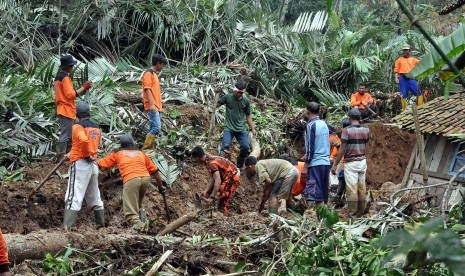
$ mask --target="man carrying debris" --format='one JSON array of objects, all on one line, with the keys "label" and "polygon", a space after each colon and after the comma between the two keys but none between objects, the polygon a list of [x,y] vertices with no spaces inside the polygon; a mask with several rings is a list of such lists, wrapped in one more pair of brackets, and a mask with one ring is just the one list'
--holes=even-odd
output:
[{"label": "man carrying debris", "polygon": [[270,199],[269,209],[269,213],[278,214],[279,200],[282,199],[288,200],[290,196],[293,187],[299,176],[298,170],[288,161],[280,159],[270,159],[257,161],[257,158],[253,156],[248,156],[245,161],[245,165],[249,174],[252,175],[257,174],[258,178],[258,184],[263,187],[262,199],[257,212],[261,212],[264,208],[265,203]]},{"label": "man carrying debris", "polygon": [[158,74],[163,68],[167,63],[166,58],[158,54],[152,57],[152,67],[146,71],[143,75],[142,80],[142,93],[143,97],[144,109],[149,119],[149,130],[142,148],[143,150],[151,148],[154,144],[155,139],[157,135],[161,132],[161,120],[162,104],[160,82],[159,84]]},{"label": "man carrying debris", "polygon": [[305,137],[305,145],[306,149],[305,162],[308,168],[306,172],[307,176],[307,181],[304,193],[305,200],[315,202],[315,207],[328,202],[329,188],[330,160],[330,152],[329,131],[325,122],[319,118],[320,106],[317,102],[309,102],[305,111],[305,116],[309,118],[309,122],[307,123]]},{"label": "man carrying debris", "polygon": [[142,205],[143,199],[151,181],[150,175],[154,176],[158,189],[161,194],[165,193],[165,188],[163,187],[161,177],[158,168],[153,162],[145,153],[134,146],[134,140],[131,134],[125,134],[120,137],[120,148],[115,150],[109,155],[97,161],[100,168],[111,168],[117,165],[123,180],[123,211],[125,219],[137,230],[142,230],[146,224]]},{"label": "man carrying debris", "polygon": [[94,162],[97,158],[97,150],[101,139],[102,133],[98,126],[90,120],[90,110],[89,105],[85,102],[79,102],[76,106],[76,115],[78,122],[73,125],[72,134],[72,147],[69,154],[70,162],[68,186],[65,197],[65,206],[63,225],[66,231],[75,225],[78,212],[81,208],[84,197],[87,204],[94,212],[96,222],[98,228],[105,226],[104,215],[104,206],[100,196],[100,191],[98,185],[98,165]]},{"label": "man carrying debris", "polygon": [[57,111],[56,112],[59,120],[60,134],[58,139],[56,152],[57,162],[63,158],[66,153],[71,147],[71,140],[72,129],[76,116],[76,109],[75,98],[82,94],[93,85],[90,81],[85,82],[81,88],[74,90],[73,83],[69,75],[72,72],[77,61],[75,61],[71,55],[66,55],[60,58],[60,71],[57,75],[53,83],[54,94]]},{"label": "man carrying debris", "polygon": [[226,217],[228,214],[228,206],[233,196],[235,191],[241,183],[240,182],[240,172],[232,162],[222,157],[209,155],[205,153],[203,149],[198,145],[191,150],[191,157],[195,159],[200,164],[205,164],[205,165],[211,176],[209,183],[205,189],[200,194],[203,198],[207,198],[207,201],[216,205],[217,195],[219,192],[218,201],[218,208],[223,209],[223,213]]},{"label": "man carrying debris", "polygon": [[[248,134],[245,128],[245,121],[246,121],[254,137],[256,133],[251,115],[251,109],[249,100],[243,95],[246,89],[246,83],[242,82],[237,82],[233,91],[233,93],[229,93],[220,98],[219,105],[225,105],[226,107],[225,121],[223,135],[222,146],[220,152],[220,156],[230,158],[229,148],[234,137],[236,138],[240,145],[240,152],[237,158],[236,164],[238,168],[243,169],[244,161],[249,152]],[[222,90],[216,90],[218,94]]]},{"label": "man carrying debris", "polygon": [[372,116],[374,111],[375,113],[377,108],[375,99],[368,93],[367,92],[366,86],[364,83],[360,83],[358,89],[358,91],[353,94],[352,93],[350,104],[351,108],[355,108],[359,109],[362,115],[362,119],[368,118]]},{"label": "man carrying debris", "polygon": [[418,88],[418,81],[414,79],[410,79],[407,75],[420,61],[418,58],[410,57],[410,46],[406,43],[402,48],[403,53],[402,57],[398,58],[395,62],[394,70],[395,76],[395,80],[399,85],[399,90],[402,96],[401,103],[402,107],[402,111],[406,110],[407,106],[407,100],[409,93],[409,91],[412,92],[412,95],[417,96],[417,105],[423,105],[423,98],[421,92]]},{"label": "man carrying debris", "polygon": [[369,140],[369,128],[360,125],[361,115],[360,111],[357,109],[351,109],[348,113],[350,120],[350,126],[343,129],[341,140],[342,143],[337,157],[332,166],[331,171],[334,175],[336,172],[338,164],[344,156],[344,176],[346,184],[346,196],[348,204],[348,212],[349,216],[359,216],[363,215],[365,209],[366,185],[365,181],[366,177],[367,164],[366,163],[366,146]]},{"label": "man carrying debris", "polygon": [[2,233],[1,228],[0,230],[0,276],[9,276],[11,275],[9,271],[9,265],[10,263],[8,259],[8,253],[7,249]]}]

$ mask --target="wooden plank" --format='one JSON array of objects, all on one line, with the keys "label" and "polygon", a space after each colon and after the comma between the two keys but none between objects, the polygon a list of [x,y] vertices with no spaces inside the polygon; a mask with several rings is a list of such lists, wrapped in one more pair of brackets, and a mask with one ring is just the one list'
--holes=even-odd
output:
[{"label": "wooden plank", "polygon": [[453,143],[449,140],[447,140],[447,142],[445,146],[444,152],[441,158],[441,160],[438,169],[436,170],[437,172],[447,174],[449,170],[449,167],[456,149],[457,143]]},{"label": "wooden plank", "polygon": [[[415,163],[413,167],[413,168],[417,169],[420,168],[421,162],[419,152],[417,147],[416,155],[415,159]],[[431,146],[428,144],[431,135],[427,134],[422,136],[424,137],[424,148],[428,147],[426,146]]]},{"label": "wooden plank", "polygon": [[427,142],[428,146],[425,146],[425,155],[426,167],[428,168],[431,162],[434,151],[435,152],[438,145],[439,136],[437,135],[429,135],[428,134],[429,138]]},{"label": "wooden plank", "polygon": [[428,171],[438,172],[438,170],[439,164],[443,155],[445,146],[447,142],[447,140],[446,138],[442,136],[438,136],[439,138],[436,144],[437,144],[431,159]]},{"label": "wooden plank", "polygon": [[[421,171],[419,175],[417,172],[413,171],[412,172],[410,175],[410,179],[419,184],[423,184],[423,177],[421,173]],[[428,180],[427,185],[432,185],[446,182],[447,180],[441,178],[437,178],[432,176],[430,176]]]},{"label": "wooden plank", "polygon": [[[452,175],[435,172],[432,172],[428,171],[428,176],[433,178],[440,179],[447,181],[451,179],[453,177]],[[412,169],[412,174],[417,174],[422,175],[422,173],[420,169]],[[465,178],[461,177],[457,177],[459,178],[456,178],[456,182],[461,183],[465,183]]]},{"label": "wooden plank", "polygon": [[417,151],[417,146],[419,146],[415,143],[414,147],[411,154],[408,165],[407,165],[405,173],[401,183],[401,187],[405,187],[406,186],[409,179],[410,173],[414,164],[415,159]]}]

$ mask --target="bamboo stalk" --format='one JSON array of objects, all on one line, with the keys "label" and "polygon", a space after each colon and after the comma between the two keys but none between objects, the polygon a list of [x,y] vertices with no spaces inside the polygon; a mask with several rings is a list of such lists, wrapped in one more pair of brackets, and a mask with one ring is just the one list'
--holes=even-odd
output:
[{"label": "bamboo stalk", "polygon": [[416,104],[412,104],[412,111],[414,119],[415,127],[415,132],[417,140],[419,154],[420,156],[421,167],[422,171],[423,179],[424,184],[426,184],[428,180],[428,175],[426,165],[426,160],[424,152],[424,143],[420,128],[418,113]]},{"label": "bamboo stalk", "polygon": [[462,75],[461,73],[455,65],[447,56],[438,45],[430,35],[425,30],[414,16],[413,14],[406,5],[403,0],[396,0],[400,7],[403,12],[408,18],[411,21],[412,25],[416,27],[430,43],[438,53],[441,57],[448,65],[454,73],[456,75],[458,75],[458,78],[463,88],[464,86],[465,89],[465,80]]}]

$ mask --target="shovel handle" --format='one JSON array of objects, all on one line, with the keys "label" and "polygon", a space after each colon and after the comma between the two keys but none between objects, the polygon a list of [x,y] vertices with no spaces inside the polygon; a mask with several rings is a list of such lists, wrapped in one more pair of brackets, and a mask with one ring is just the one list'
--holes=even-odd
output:
[{"label": "shovel handle", "polygon": [[61,166],[65,161],[67,158],[68,157],[63,157],[55,166],[45,177],[39,184],[26,198],[26,203],[29,201],[30,197],[34,195],[46,182]]}]

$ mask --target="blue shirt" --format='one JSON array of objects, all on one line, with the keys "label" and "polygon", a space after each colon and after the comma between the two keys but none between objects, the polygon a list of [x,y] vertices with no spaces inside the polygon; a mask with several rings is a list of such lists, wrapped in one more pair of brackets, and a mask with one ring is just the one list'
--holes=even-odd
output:
[{"label": "blue shirt", "polygon": [[305,139],[306,155],[306,162],[311,166],[330,165],[330,160],[329,158],[330,154],[329,131],[327,126],[325,122],[318,117],[313,117],[308,123],[306,129]]}]

